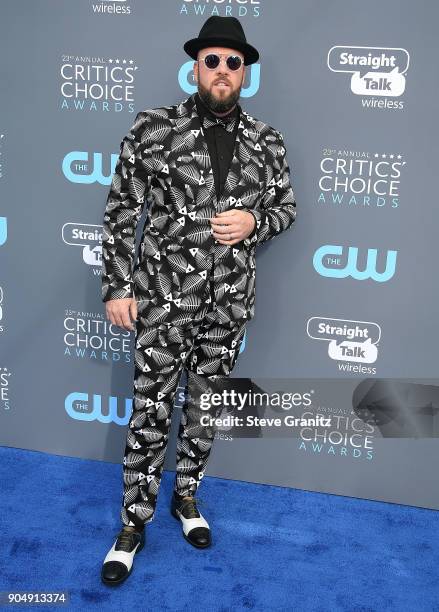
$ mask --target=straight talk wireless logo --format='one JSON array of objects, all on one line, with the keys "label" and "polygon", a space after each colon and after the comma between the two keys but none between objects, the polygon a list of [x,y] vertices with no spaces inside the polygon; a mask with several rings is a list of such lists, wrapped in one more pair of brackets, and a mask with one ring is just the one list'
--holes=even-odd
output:
[{"label": "straight talk wireless logo", "polygon": [[345,73],[350,76],[350,86],[352,93],[362,98],[362,106],[366,108],[387,109],[385,108],[403,109],[403,101],[394,99],[404,94],[406,83],[406,77],[409,64],[409,52],[402,48],[347,46],[333,46],[329,51],[327,57],[327,64],[329,69],[334,72]]},{"label": "straight talk wireless logo", "polygon": [[378,347],[381,336],[381,327],[376,323],[372,322],[337,319],[318,316],[313,316],[307,322],[307,334],[310,339],[322,341],[327,343],[327,350],[329,358],[337,362],[339,371],[348,373],[376,375],[376,367],[369,365],[376,362],[378,355]]},{"label": "straight talk wireless logo", "polygon": [[75,223],[68,222],[63,225],[62,230],[62,239],[64,243],[70,246],[78,247],[82,255],[82,259],[83,263],[91,267],[92,273],[96,276],[100,276],[102,271],[101,269],[102,261],[102,226],[89,224]]}]

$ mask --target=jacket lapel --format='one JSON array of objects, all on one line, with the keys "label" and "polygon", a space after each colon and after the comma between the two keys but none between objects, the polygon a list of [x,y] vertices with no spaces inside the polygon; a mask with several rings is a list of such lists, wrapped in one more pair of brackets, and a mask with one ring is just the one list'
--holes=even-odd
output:
[{"label": "jacket lapel", "polygon": [[[187,150],[192,156],[200,175],[200,185],[207,185],[209,195],[214,203],[215,209],[219,212],[234,207],[244,207],[242,200],[238,195],[238,185],[246,185],[246,178],[245,169],[251,162],[253,179],[263,180],[263,155],[261,147],[258,141],[258,133],[255,127],[255,120],[242,108],[239,120],[233,154],[223,191],[219,200],[217,200],[211,160],[206,140],[203,133],[201,123],[197,111],[194,93],[177,106],[177,117],[175,121],[175,127],[184,139],[187,145]],[[255,194],[259,192],[259,180],[257,186]]]}]

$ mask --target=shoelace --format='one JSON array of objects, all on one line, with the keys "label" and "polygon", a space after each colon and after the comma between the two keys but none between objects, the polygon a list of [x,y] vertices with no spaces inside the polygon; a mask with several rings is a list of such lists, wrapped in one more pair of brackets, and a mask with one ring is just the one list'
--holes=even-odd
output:
[{"label": "shoelace", "polygon": [[137,543],[136,539],[132,537],[138,532],[134,531],[127,531],[123,529],[118,536],[116,545],[114,550],[122,550],[126,552],[132,552]]},{"label": "shoelace", "polygon": [[[200,515],[197,509],[196,504],[204,504],[204,502],[198,498],[194,498],[182,501],[179,509],[185,518],[200,518]],[[183,511],[188,508],[187,514]]]}]

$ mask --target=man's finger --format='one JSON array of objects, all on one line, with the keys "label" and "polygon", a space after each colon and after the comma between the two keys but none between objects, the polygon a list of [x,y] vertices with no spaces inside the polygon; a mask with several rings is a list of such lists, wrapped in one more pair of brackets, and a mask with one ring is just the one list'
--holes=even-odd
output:
[{"label": "man's finger", "polygon": [[115,324],[120,327],[123,327],[122,316],[120,311],[118,310],[117,309],[114,313]]},{"label": "man's finger", "polygon": [[236,236],[236,234],[241,232],[241,230],[237,228],[231,229],[233,228],[226,229],[223,228],[219,229],[214,229],[213,233],[222,237],[227,236],[231,234],[235,234],[234,239]]},{"label": "man's finger", "polygon": [[116,325],[116,322],[115,317],[113,311],[109,308],[107,306],[107,319],[109,319],[111,323],[111,324]]},{"label": "man's finger", "polygon": [[131,322],[129,314],[129,309],[125,309],[127,310],[123,313],[122,318],[123,326],[126,330],[131,331],[133,328],[132,322]]},{"label": "man's finger", "polygon": [[237,238],[239,239],[226,240],[222,239],[218,239],[218,241],[220,244],[224,244],[230,246],[231,246],[240,242],[241,242],[242,239]]},{"label": "man's finger", "polygon": [[225,225],[214,223],[216,224],[212,224],[213,226],[213,230],[218,233],[226,233],[237,232],[241,230],[239,224],[235,223]]},{"label": "man's finger", "polygon": [[135,299],[134,298],[130,305],[130,314],[133,321],[136,321],[137,317],[137,303]]},{"label": "man's finger", "polygon": [[240,213],[241,212],[236,209],[231,209],[224,211],[215,213],[215,217],[220,217],[235,216],[235,215]]},{"label": "man's finger", "polygon": [[115,308],[113,312],[113,314],[114,324],[125,329],[124,320],[126,317],[124,314],[124,310],[119,306],[119,307]]}]

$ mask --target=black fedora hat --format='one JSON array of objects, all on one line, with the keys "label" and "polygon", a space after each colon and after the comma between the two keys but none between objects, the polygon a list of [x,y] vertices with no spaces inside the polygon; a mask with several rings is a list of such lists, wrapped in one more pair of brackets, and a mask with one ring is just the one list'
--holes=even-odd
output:
[{"label": "black fedora hat", "polygon": [[257,62],[259,58],[259,54],[255,47],[247,43],[243,28],[240,21],[234,17],[210,16],[205,22],[202,27],[197,38],[193,38],[187,41],[183,47],[185,51],[192,59],[197,60],[197,55],[199,50],[211,46],[220,46],[232,48],[242,52],[244,56],[244,64],[247,65]]}]

